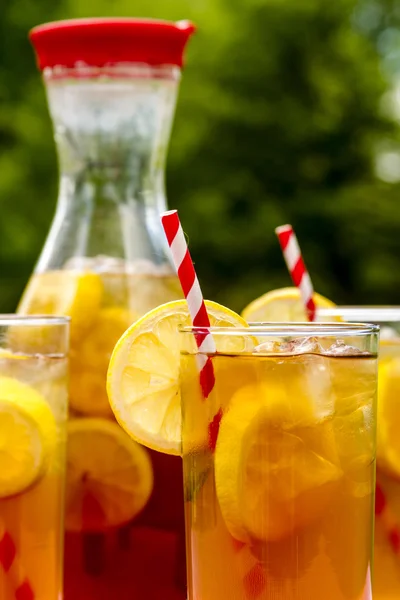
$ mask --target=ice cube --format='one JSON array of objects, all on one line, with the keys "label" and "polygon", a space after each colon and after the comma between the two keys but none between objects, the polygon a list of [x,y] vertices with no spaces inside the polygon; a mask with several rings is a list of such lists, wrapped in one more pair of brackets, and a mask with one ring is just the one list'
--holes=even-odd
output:
[{"label": "ice cube", "polygon": [[215,339],[217,346],[217,351],[224,353],[237,353],[251,354],[254,352],[260,352],[256,350],[254,338],[252,336],[244,335],[245,336],[235,335],[231,336],[227,335],[222,335],[220,339],[217,335]]},{"label": "ice cube", "polygon": [[78,256],[72,257],[65,263],[63,268],[67,270],[77,270],[81,271],[86,270],[99,273],[128,274],[129,275],[149,275],[155,277],[161,277],[170,276],[175,274],[170,264],[166,262],[160,264],[156,264],[147,259],[140,259],[129,262],[122,258],[113,257],[105,255],[100,255],[93,257]]},{"label": "ice cube", "polygon": [[323,349],[319,342],[317,338],[313,337],[302,338],[296,339],[291,341],[292,348],[292,352],[296,354],[310,353],[317,354],[321,354],[323,351]]},{"label": "ice cube", "polygon": [[79,256],[75,256],[66,261],[63,267],[64,270],[88,271],[95,271],[95,260],[94,258]]},{"label": "ice cube", "polygon": [[311,353],[316,354],[321,354],[323,350],[316,337],[307,337],[305,338],[301,338],[288,341],[277,341],[270,340],[257,346],[254,351],[258,353],[273,354],[307,354]]},{"label": "ice cube", "polygon": [[4,377],[10,377],[18,380],[34,388],[46,399],[52,410],[57,422],[61,423],[65,421],[67,416],[67,401],[68,397],[67,388],[67,360],[62,357],[54,357],[38,355],[26,355],[18,353],[14,353],[9,350],[2,350],[0,354],[0,375]]},{"label": "ice cube", "polygon": [[324,352],[325,355],[332,356],[352,356],[357,355],[364,354],[359,348],[346,344],[344,341],[339,339],[329,346]]},{"label": "ice cube", "polygon": [[141,259],[130,263],[127,267],[127,273],[135,275],[135,274],[142,275],[151,275],[155,277],[161,277],[170,276],[175,274],[170,264],[165,262],[161,264],[155,264],[149,260]]},{"label": "ice cube", "polygon": [[124,274],[126,271],[126,262],[124,259],[102,255],[98,255],[95,259],[95,268],[98,273],[113,273]]},{"label": "ice cube", "polygon": [[126,262],[122,259],[100,255],[95,257],[73,256],[64,265],[64,269],[70,270],[89,271],[99,273],[112,271],[111,272],[125,273],[126,269]]},{"label": "ice cube", "polygon": [[376,393],[377,379],[377,361],[375,357],[370,357],[359,350],[345,344],[341,355],[333,352],[326,356],[326,360],[329,361],[332,382],[335,398],[335,411],[337,415],[347,415],[355,411],[361,406],[371,406]]},{"label": "ice cube", "polygon": [[309,397],[313,404],[316,417],[321,420],[331,416],[334,410],[334,398],[331,375],[330,365],[327,358],[320,353],[314,351],[310,357],[310,353],[302,358],[303,363],[304,381],[307,396]]},{"label": "ice cube", "polygon": [[283,351],[282,350],[282,343],[275,341],[270,340],[265,342],[264,342],[256,346],[255,345],[254,352],[256,353],[269,354],[278,354]]}]

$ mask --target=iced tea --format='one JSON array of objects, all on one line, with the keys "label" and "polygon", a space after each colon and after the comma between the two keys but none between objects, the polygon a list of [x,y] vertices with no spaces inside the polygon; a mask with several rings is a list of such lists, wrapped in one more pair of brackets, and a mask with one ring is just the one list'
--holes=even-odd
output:
[{"label": "iced tea", "polygon": [[[44,600],[59,600],[62,593],[62,579],[65,454],[67,407],[67,371],[66,356],[68,340],[66,322],[61,319],[22,319],[13,317],[5,320],[2,316],[0,323],[2,348],[0,352],[0,599],[5,600],[25,599]],[[29,354],[23,351],[23,347],[30,344],[35,339],[36,350],[42,349],[42,353]]]},{"label": "iced tea", "polygon": [[346,306],[320,310],[318,314],[318,320],[340,319],[350,322],[370,322],[378,324],[381,328],[378,374],[378,410],[377,477],[378,489],[376,506],[377,514],[375,521],[373,591],[375,600],[397,600],[400,596],[400,562],[399,558],[400,522],[400,442],[399,433],[400,413],[399,406],[400,382],[400,308],[385,306]]},{"label": "iced tea", "polygon": [[364,600],[369,599],[375,477],[375,411],[377,368],[376,328],[327,326],[251,327],[250,333],[212,329],[219,353],[211,356],[215,375],[215,384],[208,398],[202,397],[197,370],[199,354],[193,343],[192,329],[180,334],[184,339],[181,360],[181,388],[183,412],[182,434],[190,600]]}]

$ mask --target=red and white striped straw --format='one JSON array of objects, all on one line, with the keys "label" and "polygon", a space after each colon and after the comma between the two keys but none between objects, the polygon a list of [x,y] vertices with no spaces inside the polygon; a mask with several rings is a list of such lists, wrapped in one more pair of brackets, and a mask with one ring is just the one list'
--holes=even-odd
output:
[{"label": "red and white striped straw", "polygon": [[172,255],[173,260],[184,295],[187,301],[189,313],[194,327],[202,328],[201,332],[194,334],[199,351],[198,360],[200,375],[200,382],[204,398],[208,397],[214,387],[215,381],[214,371],[211,358],[206,356],[207,353],[215,353],[216,349],[214,341],[209,330],[210,322],[199,283],[189,251],[177,210],[165,211],[161,216],[161,220]]},{"label": "red and white striped straw", "polygon": [[19,558],[16,546],[11,536],[0,520],[0,564],[5,574],[9,580],[13,591],[15,600],[35,600],[35,596],[33,589],[29,580],[24,572],[23,566]]},{"label": "red and white striped straw", "polygon": [[[275,231],[278,237],[288,269],[294,283],[299,290],[306,310],[309,321],[314,321],[316,316],[316,307],[313,298],[313,286],[308,272],[306,268],[296,236],[291,225],[287,224],[276,228]],[[400,553],[400,530],[396,528],[390,509],[387,504],[387,499],[380,485],[376,483],[376,516],[380,518],[385,528],[387,538],[392,548],[395,553]],[[369,598],[369,592],[366,586],[365,598]]]},{"label": "red and white striped straw", "polygon": [[313,288],[310,276],[306,268],[295,233],[291,225],[284,225],[274,229],[278,237],[288,269],[295,286],[299,289],[307,315],[309,321],[314,321],[316,314],[316,308],[313,296]]},{"label": "red and white striped straw", "polygon": [[[162,214],[161,218],[163,226],[172,255],[174,264],[182,287],[183,292],[188,304],[188,309],[194,327],[200,327],[205,329],[195,336],[199,352],[210,353],[216,352],[216,346],[209,330],[210,322],[199,283],[180,222],[177,211],[173,210]],[[242,579],[247,599],[252,600],[261,594],[265,586],[265,576],[262,566],[254,559],[248,546],[232,539],[236,553],[237,567]],[[200,380],[204,398],[208,397],[214,387],[215,381],[214,371],[211,359],[203,354],[199,354],[201,362],[199,362]],[[222,417],[222,412],[220,409],[209,425],[208,435],[210,447],[214,451],[218,434],[219,424]]]}]

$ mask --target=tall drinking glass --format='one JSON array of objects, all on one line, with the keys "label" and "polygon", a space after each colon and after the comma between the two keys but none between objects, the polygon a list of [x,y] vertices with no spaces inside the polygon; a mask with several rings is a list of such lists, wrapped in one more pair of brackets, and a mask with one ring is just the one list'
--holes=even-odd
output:
[{"label": "tall drinking glass", "polygon": [[68,319],[55,317],[25,317],[10,315],[0,315],[0,600],[60,600],[62,592],[63,506],[65,470],[65,452],[67,405],[67,385]]},{"label": "tall drinking glass", "polygon": [[189,591],[189,600],[358,600],[370,598],[370,578],[375,480],[375,438],[378,329],[375,325],[330,324],[294,324],[254,325],[247,329],[210,328],[218,351],[211,356],[215,380],[212,392],[204,399],[199,383],[198,368],[206,357],[198,350],[195,342],[205,331],[198,328],[181,329],[181,387],[183,418],[182,428]]},{"label": "tall drinking glass", "polygon": [[374,600],[398,600],[400,596],[400,410],[399,406],[400,384],[400,307],[366,307],[342,307],[320,310],[318,314],[318,320],[341,319],[348,322],[371,322],[380,325],[380,345],[378,379],[378,434],[377,457],[377,481],[386,501],[377,502],[377,511],[386,510],[376,517],[374,548]]}]

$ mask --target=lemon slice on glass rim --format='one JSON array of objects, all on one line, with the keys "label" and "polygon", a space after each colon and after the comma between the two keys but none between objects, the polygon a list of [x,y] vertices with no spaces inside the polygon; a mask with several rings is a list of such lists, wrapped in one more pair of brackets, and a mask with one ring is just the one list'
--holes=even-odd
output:
[{"label": "lemon slice on glass rim", "polygon": [[[115,416],[122,427],[133,439],[149,448],[169,454],[181,455],[181,401],[179,385],[180,351],[179,326],[191,326],[186,299],[164,304],[151,311],[137,321],[125,332],[116,345],[110,361],[107,379],[107,388],[110,404]],[[246,321],[229,309],[212,301],[206,301],[206,306],[212,326],[248,327]],[[199,415],[205,411],[199,411]]]},{"label": "lemon slice on glass rim", "polygon": [[[299,289],[295,287],[288,287],[270,291],[248,304],[242,312],[242,317],[249,322],[305,322],[308,320]],[[335,308],[335,304],[320,294],[314,292],[313,297],[317,309],[330,308]]]}]

